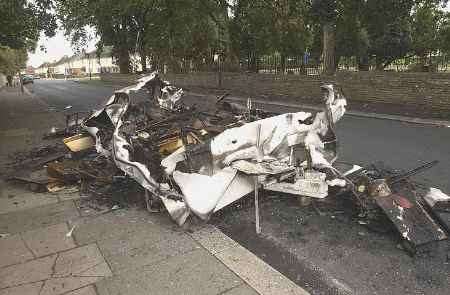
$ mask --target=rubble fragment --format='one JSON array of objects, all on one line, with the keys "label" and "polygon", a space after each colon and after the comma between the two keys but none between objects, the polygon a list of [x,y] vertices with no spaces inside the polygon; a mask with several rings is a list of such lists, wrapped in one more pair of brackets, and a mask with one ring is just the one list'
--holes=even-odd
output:
[{"label": "rubble fragment", "polygon": [[408,177],[432,166],[430,162],[404,173],[395,173],[381,164],[373,164],[368,167],[348,176],[356,188],[356,190],[350,191],[361,209],[362,214],[366,219],[369,226],[385,216],[390,220],[405,241],[409,242],[412,248],[434,241],[446,239],[447,235],[442,227],[430,215],[423,206],[413,183],[409,181]]},{"label": "rubble fragment", "polygon": [[449,196],[444,193],[439,189],[435,188],[430,188],[429,192],[426,194],[424,198],[428,205],[435,210],[442,211],[450,212],[450,196]]},{"label": "rubble fragment", "polygon": [[63,141],[64,143],[70,151],[75,153],[78,152],[84,151],[93,147],[95,143],[93,139],[90,135],[84,134],[78,134],[64,139]]}]

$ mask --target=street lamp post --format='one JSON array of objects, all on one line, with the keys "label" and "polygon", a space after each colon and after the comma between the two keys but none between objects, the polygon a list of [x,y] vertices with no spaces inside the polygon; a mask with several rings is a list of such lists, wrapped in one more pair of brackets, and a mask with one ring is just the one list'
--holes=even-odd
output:
[{"label": "street lamp post", "polygon": [[89,76],[89,80],[92,80],[92,74],[91,63],[90,54],[85,50],[87,49],[83,49],[82,51],[84,55],[84,57],[88,59]]},{"label": "street lamp post", "polygon": [[88,52],[88,57],[89,73],[89,79],[92,80],[92,73],[91,62],[90,55]]}]

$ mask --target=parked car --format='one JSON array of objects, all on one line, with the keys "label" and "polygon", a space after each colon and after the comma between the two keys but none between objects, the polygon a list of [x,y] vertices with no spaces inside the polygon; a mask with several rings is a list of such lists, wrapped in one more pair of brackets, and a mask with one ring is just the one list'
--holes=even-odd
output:
[{"label": "parked car", "polygon": [[24,75],[22,78],[22,82],[23,84],[34,83],[34,77],[31,75]]}]

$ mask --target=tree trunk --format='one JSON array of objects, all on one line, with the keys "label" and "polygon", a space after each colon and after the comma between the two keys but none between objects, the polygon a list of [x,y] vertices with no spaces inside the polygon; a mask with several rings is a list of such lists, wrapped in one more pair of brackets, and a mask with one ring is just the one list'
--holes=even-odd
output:
[{"label": "tree trunk", "polygon": [[120,47],[118,60],[120,72],[122,74],[126,74],[130,73],[130,58],[128,50],[125,48],[121,48]]},{"label": "tree trunk", "polygon": [[369,71],[369,56],[367,54],[358,58],[358,70],[361,71]]},{"label": "tree trunk", "polygon": [[383,60],[382,58],[377,56],[376,59],[376,70],[379,71],[384,71],[384,65]]},{"label": "tree trunk", "polygon": [[282,74],[285,74],[286,72],[286,55],[282,53],[280,57],[281,58],[280,63],[281,61],[281,70]]},{"label": "tree trunk", "polygon": [[250,60],[250,72],[257,73],[258,73],[258,63],[257,56],[254,52],[252,55],[251,53]]},{"label": "tree trunk", "polygon": [[335,31],[333,23],[327,23],[323,25],[323,55],[324,73],[328,75],[332,75],[336,73],[335,56]]},{"label": "tree trunk", "polygon": [[341,57],[340,55],[335,55],[335,68],[338,69],[339,69],[339,65]]},{"label": "tree trunk", "polygon": [[140,54],[141,69],[143,73],[147,72],[147,57],[144,50],[141,49],[139,54]]}]

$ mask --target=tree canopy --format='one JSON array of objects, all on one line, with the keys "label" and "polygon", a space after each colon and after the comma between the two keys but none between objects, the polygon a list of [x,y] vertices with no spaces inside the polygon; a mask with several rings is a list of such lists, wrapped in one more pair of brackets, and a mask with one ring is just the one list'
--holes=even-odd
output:
[{"label": "tree canopy", "polygon": [[25,67],[27,59],[27,51],[34,51],[37,45],[41,33],[49,37],[54,36],[57,26],[55,17],[51,11],[54,6],[53,0],[36,0],[32,1],[22,0],[0,0],[0,10],[2,13],[0,20],[0,72],[8,74],[14,74],[21,68]]},{"label": "tree canopy", "polygon": [[55,18],[51,11],[53,7],[53,0],[37,0],[33,1],[21,0],[0,0],[0,11],[2,11],[2,16],[0,19],[0,46],[7,46],[14,49],[22,49],[22,48],[33,51],[35,48],[41,32],[45,33],[46,36],[50,37],[54,36],[57,27]]},{"label": "tree canopy", "polygon": [[250,68],[257,70],[257,62],[262,56],[273,55],[281,57],[283,72],[285,59],[290,56],[301,56],[307,51],[324,62],[326,72],[332,74],[342,57],[355,57],[362,69],[371,60],[375,61],[378,69],[382,69],[397,59],[410,55],[425,56],[437,51],[448,52],[450,27],[447,14],[441,10],[446,0],[232,0],[56,0],[57,11],[66,32],[76,44],[82,44],[86,39],[86,26],[94,27],[100,38],[99,47],[110,44],[123,72],[127,72],[130,67],[129,53],[138,53],[141,57],[142,68],[146,69],[146,61],[149,56],[153,67],[164,64],[176,70],[197,63],[211,63],[213,54],[219,54],[228,61],[246,60]]}]

